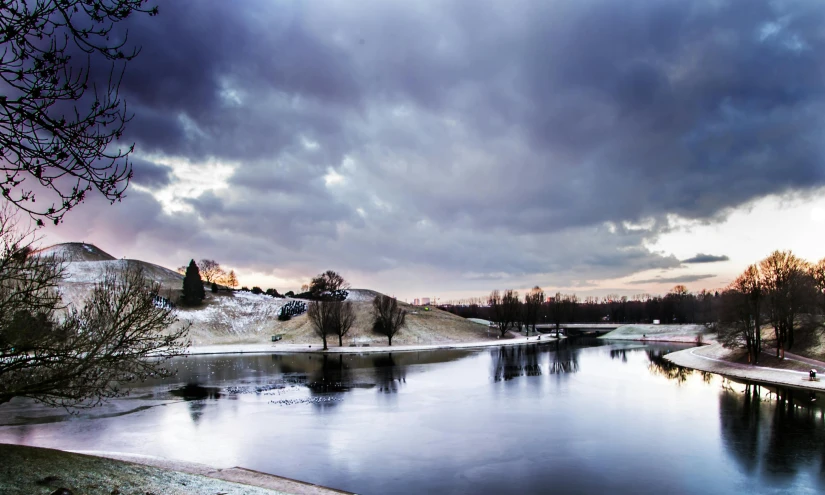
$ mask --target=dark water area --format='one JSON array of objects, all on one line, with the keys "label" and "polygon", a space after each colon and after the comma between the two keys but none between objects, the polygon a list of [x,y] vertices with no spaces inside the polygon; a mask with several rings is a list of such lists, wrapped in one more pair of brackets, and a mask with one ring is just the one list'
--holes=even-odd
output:
[{"label": "dark water area", "polygon": [[710,494],[745,493],[824,493],[825,485],[825,397],[803,391],[743,383],[670,365],[661,357],[682,346],[581,340],[480,350],[408,352],[356,355],[263,355],[195,356],[174,361],[180,373],[173,379],[139,386],[129,397],[72,415],[19,399],[0,407],[0,442],[79,450],[127,452],[198,462],[224,467],[239,466],[364,494],[405,493],[628,493]]}]

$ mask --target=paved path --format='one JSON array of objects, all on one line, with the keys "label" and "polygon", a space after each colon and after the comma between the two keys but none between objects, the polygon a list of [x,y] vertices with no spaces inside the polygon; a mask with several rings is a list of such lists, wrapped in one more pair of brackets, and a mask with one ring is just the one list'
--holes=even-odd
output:
[{"label": "paved path", "polygon": [[320,344],[237,344],[202,346],[193,346],[189,348],[188,354],[192,355],[215,354],[256,353],[274,353],[278,352],[291,353],[326,353],[330,354],[345,353],[359,354],[449,349],[469,349],[512,345],[551,342],[557,339],[548,335],[526,337],[522,336],[485,341],[411,345],[356,347],[343,346],[345,347],[331,346],[324,352]]},{"label": "paved path", "polygon": [[[723,352],[720,343],[706,346],[688,349],[664,355],[665,359],[677,365],[741,379],[770,383],[820,391],[825,391],[825,381],[810,381],[808,373],[806,372],[765,367],[736,363],[724,360],[718,356]],[[825,372],[825,363],[817,362],[822,366]],[[795,360],[802,357],[794,356]]]}]

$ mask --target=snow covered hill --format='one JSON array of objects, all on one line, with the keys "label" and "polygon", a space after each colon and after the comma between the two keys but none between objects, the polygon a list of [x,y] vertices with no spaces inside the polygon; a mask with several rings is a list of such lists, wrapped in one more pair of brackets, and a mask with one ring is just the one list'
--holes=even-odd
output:
[{"label": "snow covered hill", "polygon": [[[295,317],[288,321],[279,321],[277,317],[282,306],[293,299],[274,298],[264,294],[236,291],[220,291],[213,294],[207,286],[206,298],[201,306],[194,308],[179,306],[176,310],[180,324],[191,323],[190,337],[195,345],[254,343],[271,342],[271,335],[282,334],[282,343],[320,343],[320,339],[316,334],[306,314]],[[118,259],[93,245],[85,243],[64,243],[37,250],[35,254],[41,256],[54,256],[63,262],[64,280],[61,284],[60,291],[65,303],[82,306],[96,283],[102,279],[108,269],[123,269],[133,266],[140,266],[148,278],[161,284],[160,295],[178,303],[182,285],[183,276],[164,267],[138,260]],[[392,341],[398,344],[421,344],[477,341],[491,338],[485,327],[432,307],[429,312],[400,302],[407,311],[407,325]],[[355,344],[386,345],[386,337],[372,333],[372,301],[379,292],[363,289],[351,289],[346,300],[353,303],[357,318],[354,326],[344,340],[345,345]],[[330,339],[330,345],[337,345],[337,339]]]}]

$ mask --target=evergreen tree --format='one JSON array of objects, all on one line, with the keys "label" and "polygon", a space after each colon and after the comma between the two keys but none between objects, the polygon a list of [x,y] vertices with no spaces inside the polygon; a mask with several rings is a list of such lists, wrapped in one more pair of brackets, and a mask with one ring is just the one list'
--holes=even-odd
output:
[{"label": "evergreen tree", "polygon": [[183,282],[183,302],[188,305],[196,305],[201,303],[205,297],[205,292],[198,267],[194,260],[191,260],[186,270]]}]

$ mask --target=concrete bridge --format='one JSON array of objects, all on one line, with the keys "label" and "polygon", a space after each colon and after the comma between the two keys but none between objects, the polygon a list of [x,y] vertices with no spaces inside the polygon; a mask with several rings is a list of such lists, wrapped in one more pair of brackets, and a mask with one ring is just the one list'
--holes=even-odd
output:
[{"label": "concrete bridge", "polygon": [[[569,336],[594,335],[604,335],[621,326],[621,324],[609,323],[561,323],[559,326],[562,334]],[[551,333],[555,332],[556,324],[537,324],[535,327],[543,333]]]}]

